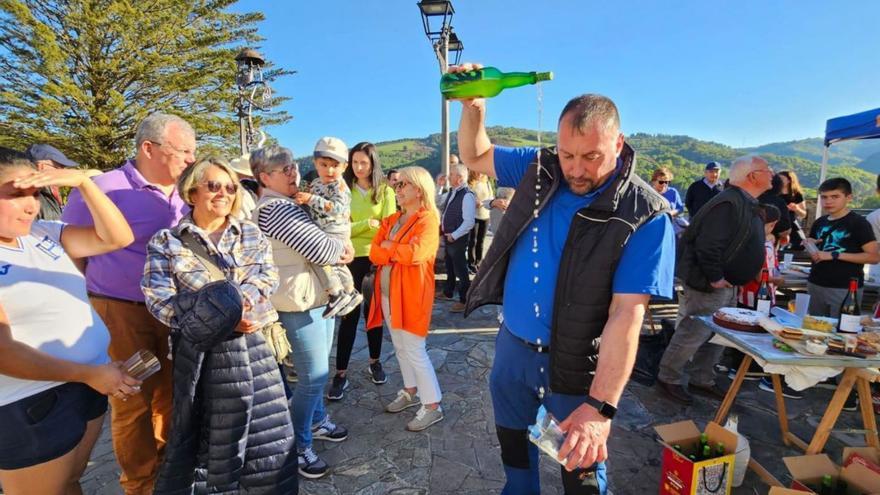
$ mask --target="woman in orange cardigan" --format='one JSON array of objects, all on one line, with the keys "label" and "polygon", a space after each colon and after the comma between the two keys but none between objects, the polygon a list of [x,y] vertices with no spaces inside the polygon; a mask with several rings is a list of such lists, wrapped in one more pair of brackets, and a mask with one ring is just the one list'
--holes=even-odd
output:
[{"label": "woman in orange cardigan", "polygon": [[401,210],[384,219],[371,244],[370,259],[379,268],[374,283],[374,293],[369,310],[367,328],[376,328],[384,322],[389,330],[404,382],[404,389],[399,391],[396,399],[386,406],[386,412],[396,413],[413,406],[421,405],[414,419],[406,425],[409,431],[420,431],[443,419],[443,412],[440,406],[441,394],[435,371],[426,350],[426,343],[434,296],[434,262],[439,243],[439,219],[436,211],[434,182],[430,174],[422,167],[407,167],[399,170],[399,182],[395,185],[397,204]]}]

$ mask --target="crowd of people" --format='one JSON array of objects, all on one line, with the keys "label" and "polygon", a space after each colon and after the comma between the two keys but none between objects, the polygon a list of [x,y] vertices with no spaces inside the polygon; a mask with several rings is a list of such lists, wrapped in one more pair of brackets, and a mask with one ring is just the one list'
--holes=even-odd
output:
[{"label": "crowd of people", "polygon": [[[390,336],[404,386],[384,408],[390,414],[418,408],[401,427],[417,433],[443,420],[442,392],[426,346],[435,298],[450,301],[449,311],[466,314],[485,304],[500,305],[496,353],[489,383],[506,482],[503,493],[540,493],[538,451],[526,433],[541,406],[558,418],[567,436],[558,454],[565,493],[607,493],[607,436],[635,359],[643,318],[651,298],[673,298],[674,277],[682,284],[676,330],[661,362],[657,388],[677,402],[692,404],[691,391],[717,398],[725,393],[715,380],[722,349],[707,342],[711,332],[693,318],[726,306],[752,306],[762,269],[780,284],[776,254],[782,249],[809,249],[813,265],[809,280],[810,314],[834,316],[853,276],[863,283],[862,265],[880,262],[875,232],[880,232],[880,214],[866,219],[850,211],[851,185],[843,178],[828,179],[818,187],[824,215],[804,234],[799,226],[806,216],[803,192],[793,171],[774,173],[766,159],[753,155],[735,158],[722,182],[723,166],[714,160],[681,198],[668,168],[658,168],[647,182],[635,174],[636,155],[621,133],[618,109],[608,97],[588,93],[571,99],[559,115],[557,145],[542,149],[493,145],[486,134],[486,100],[463,99],[458,141],[461,160],[453,156],[448,178],[415,166],[383,171],[375,145],[364,141],[350,148],[335,136],[322,137],[313,149],[315,176],[304,182],[291,150],[269,145],[230,162],[220,156],[196,157],[196,131],[181,117],[156,112],[142,121],[135,132],[135,156],[117,168],[96,176],[44,143],[0,153],[0,450],[0,483],[6,493],[75,493],[110,402],[112,443],[121,471],[120,483],[126,494],[197,492],[296,493],[299,477],[320,478],[331,470],[314,448],[314,441],[344,442],[350,432],[331,418],[324,400],[344,400],[356,334],[362,316],[370,354],[364,369],[376,386],[388,382],[380,360],[384,331]],[[121,364],[140,351],[150,351],[162,365],[160,371],[142,382]],[[443,255],[447,278],[435,295],[435,257]],[[329,367],[336,332],[335,371]],[[490,228],[494,237],[487,251],[483,243]]]}]

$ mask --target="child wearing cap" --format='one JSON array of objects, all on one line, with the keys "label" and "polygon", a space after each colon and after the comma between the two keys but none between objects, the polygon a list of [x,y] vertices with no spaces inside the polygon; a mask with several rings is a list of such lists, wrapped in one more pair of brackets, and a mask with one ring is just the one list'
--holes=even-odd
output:
[{"label": "child wearing cap", "polygon": [[[350,215],[351,192],[341,176],[347,165],[348,148],[343,141],[334,137],[322,137],[316,144],[314,152],[315,169],[319,176],[309,184],[309,192],[298,192],[294,198],[297,203],[308,206],[314,220],[325,233],[350,245],[351,228]],[[316,272],[328,292],[328,304],[322,316],[328,318],[347,314],[356,308],[363,300],[363,296],[355,290],[352,274],[345,265],[321,266]]]}]

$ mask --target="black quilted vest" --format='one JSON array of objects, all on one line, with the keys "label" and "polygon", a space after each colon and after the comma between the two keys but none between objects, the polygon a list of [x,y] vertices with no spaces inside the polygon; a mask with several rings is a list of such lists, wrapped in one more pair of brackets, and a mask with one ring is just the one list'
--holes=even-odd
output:
[{"label": "black quilted vest", "polygon": [[[625,143],[620,158],[622,164],[619,173],[612,182],[589,206],[579,210],[573,219],[560,261],[552,318],[550,350],[550,387],[552,391],[566,394],[583,395],[589,391],[597,362],[602,331],[608,318],[614,274],[626,243],[637,228],[657,215],[668,213],[668,203],[651,186],[635,175],[635,151]],[[498,231],[468,292],[466,314],[485,304],[502,304],[504,283],[511,250],[516,240],[527,228],[534,214],[536,192],[539,201],[539,210],[543,210],[564,179],[555,147],[541,150],[541,188],[536,191],[537,165],[533,162],[518,185],[517,190],[500,224]]]},{"label": "black quilted vest", "polygon": [[451,195],[447,200],[445,209],[442,218],[442,229],[443,233],[452,233],[461,226],[463,219],[463,201],[465,196],[472,191],[467,187],[463,187],[457,191],[448,193]]}]

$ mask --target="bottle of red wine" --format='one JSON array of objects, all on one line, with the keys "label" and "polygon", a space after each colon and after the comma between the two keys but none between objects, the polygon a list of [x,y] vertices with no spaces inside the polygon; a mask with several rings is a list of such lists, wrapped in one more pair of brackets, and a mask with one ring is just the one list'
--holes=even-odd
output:
[{"label": "bottle of red wine", "polygon": [[848,292],[840,307],[840,317],[838,322],[837,331],[844,333],[857,333],[861,330],[860,319],[860,309],[857,292],[858,290],[858,279],[854,277],[850,279]]},{"label": "bottle of red wine", "polygon": [[769,282],[769,274],[767,270],[763,270],[761,276],[761,280],[759,288],[756,295],[755,304],[755,310],[766,315],[769,315],[772,304]]}]

